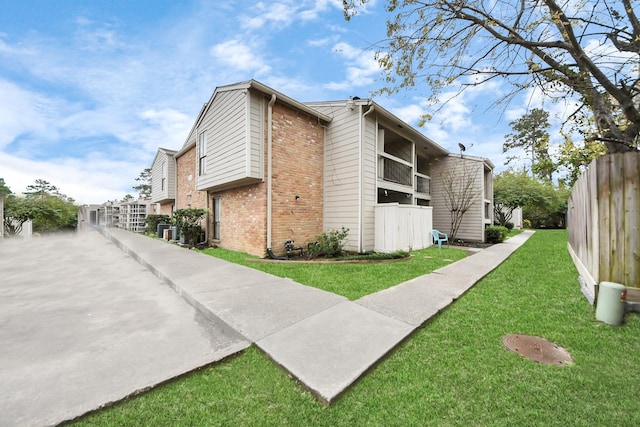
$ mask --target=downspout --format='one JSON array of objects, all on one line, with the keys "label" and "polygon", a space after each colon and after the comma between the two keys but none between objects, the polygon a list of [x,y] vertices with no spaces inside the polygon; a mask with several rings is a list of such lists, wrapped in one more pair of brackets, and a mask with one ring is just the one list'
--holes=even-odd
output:
[{"label": "downspout", "polygon": [[363,164],[362,166],[363,159],[363,155],[362,153],[363,149],[364,127],[366,123],[365,117],[374,111],[374,106],[370,100],[369,106],[370,107],[366,112],[362,113],[362,105],[359,106],[359,115],[360,119],[359,134],[359,161],[358,166],[359,170],[358,177],[359,175],[358,204],[358,252],[363,253],[363,217],[362,219],[363,211]]},{"label": "downspout", "polygon": [[270,249],[272,246],[272,137],[273,139],[272,130],[272,126],[273,106],[276,101],[276,95],[272,93],[271,98],[268,104],[268,111],[267,124],[268,128],[267,137],[267,238],[266,247]]}]

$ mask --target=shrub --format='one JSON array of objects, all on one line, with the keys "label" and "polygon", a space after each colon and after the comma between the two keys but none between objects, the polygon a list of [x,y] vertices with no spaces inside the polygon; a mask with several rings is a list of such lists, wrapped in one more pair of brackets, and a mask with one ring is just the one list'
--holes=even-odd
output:
[{"label": "shrub", "polygon": [[185,243],[189,246],[193,246],[197,244],[203,235],[203,231],[200,222],[208,211],[207,209],[195,208],[189,208],[187,209],[179,209],[174,212],[174,222],[180,235],[184,237]]},{"label": "shrub", "polygon": [[316,244],[309,245],[309,258],[314,259],[312,258],[324,257],[333,258],[338,257],[342,254],[344,245],[344,240],[347,236],[349,230],[343,226],[340,230],[336,230],[324,231],[321,235],[317,236],[317,240]]},{"label": "shrub", "polygon": [[503,225],[510,231],[514,228],[514,224],[511,222],[507,222]]},{"label": "shrub", "polygon": [[531,228],[532,226],[532,224],[530,220],[528,219],[524,219],[523,222],[523,228]]},{"label": "shrub", "polygon": [[508,234],[508,229],[503,226],[490,226],[485,229],[485,240],[489,243],[498,243],[503,242],[506,238]]},{"label": "shrub", "polygon": [[146,216],[146,224],[145,231],[146,233],[155,234],[157,231],[157,224],[171,224],[171,217],[168,215],[151,214]]}]

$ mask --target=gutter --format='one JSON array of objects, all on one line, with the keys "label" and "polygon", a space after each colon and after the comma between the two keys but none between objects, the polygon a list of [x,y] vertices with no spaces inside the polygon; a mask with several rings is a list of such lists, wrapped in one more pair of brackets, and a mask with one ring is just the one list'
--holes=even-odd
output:
[{"label": "gutter", "polygon": [[275,93],[272,93],[271,98],[268,104],[267,119],[268,132],[267,133],[267,236],[266,247],[270,249],[272,246],[272,137],[273,139],[272,130],[272,126],[273,106],[275,103],[277,98]]}]

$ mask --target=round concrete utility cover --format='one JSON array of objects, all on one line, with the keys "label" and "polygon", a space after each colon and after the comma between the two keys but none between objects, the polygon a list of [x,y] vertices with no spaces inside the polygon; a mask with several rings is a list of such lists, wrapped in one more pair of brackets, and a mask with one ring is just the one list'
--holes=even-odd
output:
[{"label": "round concrete utility cover", "polygon": [[508,334],[502,337],[502,341],[506,348],[536,362],[548,364],[554,364],[562,366],[572,363],[573,359],[567,350],[543,338],[532,336],[513,334]]}]

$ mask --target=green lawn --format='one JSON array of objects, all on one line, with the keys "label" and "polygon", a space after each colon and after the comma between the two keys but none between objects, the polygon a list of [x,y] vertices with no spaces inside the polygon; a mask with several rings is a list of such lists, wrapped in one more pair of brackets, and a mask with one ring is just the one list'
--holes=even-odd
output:
[{"label": "green lawn", "polygon": [[[576,272],[566,251],[567,232],[563,231],[538,231],[509,259],[457,301],[421,328],[332,405],[325,408],[285,373],[254,348],[224,362],[189,375],[122,403],[82,418],[77,425],[150,426],[173,425],[240,426],[286,425],[297,426],[409,426],[413,425],[508,426],[554,425],[563,426],[640,425],[640,370],[637,363],[640,352],[640,316],[628,314],[626,326],[611,327],[595,321],[593,311],[580,292]],[[544,337],[565,347],[575,359],[574,365],[564,367],[537,364],[504,349],[500,338],[507,333],[529,334]]]},{"label": "green lawn", "polygon": [[440,250],[433,246],[429,248],[412,252],[410,259],[390,262],[347,264],[306,263],[291,261],[283,263],[257,262],[246,261],[246,259],[255,258],[247,254],[229,251],[221,248],[211,249],[204,249],[204,253],[266,272],[281,277],[287,277],[299,283],[318,288],[344,296],[351,300],[355,300],[367,295],[387,288],[430,272],[467,256],[466,251],[460,249],[444,247]]}]

